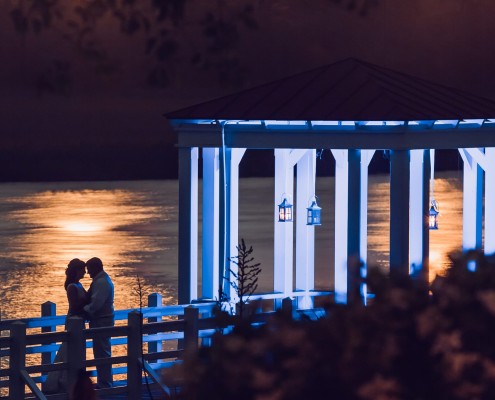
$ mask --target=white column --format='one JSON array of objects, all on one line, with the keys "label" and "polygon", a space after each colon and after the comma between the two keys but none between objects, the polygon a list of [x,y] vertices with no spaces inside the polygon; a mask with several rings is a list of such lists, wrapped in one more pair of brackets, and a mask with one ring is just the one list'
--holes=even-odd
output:
[{"label": "white column", "polygon": [[464,251],[475,249],[481,249],[482,245],[482,188],[483,172],[477,161],[472,155],[470,149],[464,149],[460,148],[459,152],[463,160],[463,231],[462,246]]},{"label": "white column", "polygon": [[220,194],[219,189],[219,148],[204,148],[202,153],[203,155],[203,178],[202,237],[202,298],[219,299],[219,199]]},{"label": "white column", "polygon": [[486,167],[485,172],[485,203],[484,246],[484,251],[487,255],[495,253],[495,147],[487,147],[485,150]]},{"label": "white column", "polygon": [[221,150],[220,155],[220,182],[219,189],[220,195],[219,201],[220,205],[219,220],[220,220],[219,227],[219,286],[220,284],[222,294],[229,298],[231,292],[230,277],[229,269],[231,264],[228,258],[230,249],[230,174],[232,149],[224,146]]},{"label": "white column", "polygon": [[[375,153],[375,150],[361,150],[361,203],[360,224],[361,224],[360,231],[360,258],[364,265],[361,276],[366,277],[367,273],[367,244],[368,198],[368,171],[369,165]],[[366,302],[367,290],[366,285],[363,285],[362,292],[363,297]]]},{"label": "white column", "polygon": [[179,265],[178,288],[178,298],[179,304],[186,304],[197,298],[198,241],[198,148],[179,148],[179,235],[178,239],[179,247],[178,261]]},{"label": "white column", "polygon": [[292,270],[293,262],[293,222],[278,222],[278,206],[281,202],[284,194],[293,202],[293,188],[294,182],[293,171],[293,167],[290,161],[290,149],[275,149],[275,182],[274,205],[274,291],[282,293],[287,296],[291,296],[292,290],[293,274]]},{"label": "white column", "polygon": [[336,162],[335,173],[335,244],[334,280],[335,300],[338,303],[347,303],[347,226],[348,204],[348,150],[331,150]]},{"label": "white column", "polygon": [[[301,158],[297,164],[297,168],[296,223],[296,290],[307,292],[314,289],[314,266],[315,244],[315,226],[307,225],[307,208],[309,205],[310,199],[315,193],[316,163],[316,150],[308,150],[305,155]],[[313,307],[313,297],[306,295],[299,298],[298,305],[298,309],[309,309]]]},{"label": "white column", "polygon": [[409,272],[413,274],[422,267],[423,261],[423,235],[424,213],[423,206],[424,184],[423,161],[425,150],[411,150],[410,155],[410,183],[409,214]]},{"label": "white column", "polygon": [[[237,247],[239,243],[239,185],[239,165],[245,153],[246,149],[244,148],[231,148],[230,169],[230,207],[228,208],[230,211],[229,225],[230,223],[229,236],[229,247],[230,247],[228,256],[229,258],[238,255]],[[236,302],[238,301],[236,291],[230,286],[230,298]],[[230,265],[230,269],[237,274],[237,265],[231,262]]]}]

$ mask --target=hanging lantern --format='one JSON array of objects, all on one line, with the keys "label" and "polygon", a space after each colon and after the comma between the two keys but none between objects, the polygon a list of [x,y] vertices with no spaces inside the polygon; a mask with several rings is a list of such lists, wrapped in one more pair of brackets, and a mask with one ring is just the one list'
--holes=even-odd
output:
[{"label": "hanging lantern", "polygon": [[432,230],[438,230],[438,219],[439,211],[438,204],[434,199],[431,201],[431,205],[429,211],[429,229]]},{"label": "hanging lantern", "polygon": [[318,197],[314,196],[311,199],[311,203],[309,207],[307,209],[307,225],[321,225],[321,207],[318,206],[317,202],[317,198]]},{"label": "hanging lantern", "polygon": [[291,205],[284,193],[282,202],[278,205],[279,211],[279,222],[292,222],[293,219],[292,214],[292,210],[293,206]]}]

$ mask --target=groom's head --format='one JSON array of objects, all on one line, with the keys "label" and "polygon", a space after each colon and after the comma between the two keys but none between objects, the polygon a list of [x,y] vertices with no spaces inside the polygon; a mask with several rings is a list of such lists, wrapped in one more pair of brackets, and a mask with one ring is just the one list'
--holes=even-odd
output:
[{"label": "groom's head", "polygon": [[103,270],[103,265],[102,260],[96,257],[93,257],[86,262],[87,271],[91,278],[94,278],[99,272]]}]

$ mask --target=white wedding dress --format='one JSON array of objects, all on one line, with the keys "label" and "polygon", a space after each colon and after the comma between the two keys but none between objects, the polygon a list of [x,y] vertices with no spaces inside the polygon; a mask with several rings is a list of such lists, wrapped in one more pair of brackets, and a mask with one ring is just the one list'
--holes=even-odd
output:
[{"label": "white wedding dress", "polygon": [[[73,316],[82,316],[83,307],[87,302],[87,293],[80,282],[72,283],[68,285],[67,290],[69,305],[69,310],[67,314],[67,318]],[[43,385],[43,393],[56,393],[67,392],[67,370],[57,370],[48,372],[47,378]],[[67,342],[62,342],[56,355],[53,363],[67,362]],[[74,295],[69,296],[69,292]]]}]

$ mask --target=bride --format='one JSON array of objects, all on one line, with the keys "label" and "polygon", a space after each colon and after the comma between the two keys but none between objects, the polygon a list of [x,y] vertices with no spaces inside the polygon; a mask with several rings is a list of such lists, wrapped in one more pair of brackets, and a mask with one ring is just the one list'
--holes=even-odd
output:
[{"label": "bride", "polygon": [[[85,262],[77,258],[70,261],[65,271],[66,279],[64,285],[66,292],[69,306],[68,309],[67,318],[73,316],[79,316],[83,317],[83,308],[87,301],[87,292],[79,281],[84,277],[86,268]],[[67,375],[66,371],[59,370],[57,371],[50,371],[44,384],[44,392],[47,393],[67,392]],[[60,347],[54,360],[54,363],[67,361],[67,343],[63,342]]]}]

